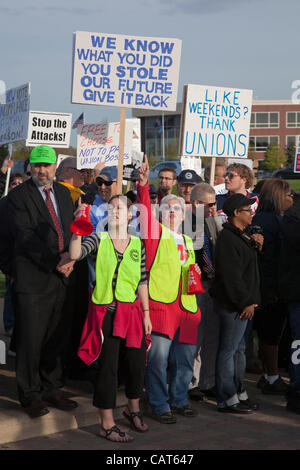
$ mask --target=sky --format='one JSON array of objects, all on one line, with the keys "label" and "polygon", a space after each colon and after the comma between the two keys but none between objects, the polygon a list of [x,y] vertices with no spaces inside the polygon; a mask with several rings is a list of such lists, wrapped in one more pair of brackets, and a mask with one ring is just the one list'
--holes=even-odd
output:
[{"label": "sky", "polygon": [[[292,82],[300,79],[299,53],[300,37],[299,19],[300,15],[300,0],[109,0],[63,0],[11,0],[0,7],[0,78],[9,89],[31,81],[31,110],[72,113],[74,121],[81,112],[85,111],[85,122],[119,121],[119,107],[71,104],[71,93],[73,32],[82,31],[156,37],[177,38],[182,40],[182,48],[177,102],[181,101],[183,85],[188,83],[252,89],[254,98],[262,100],[277,100],[292,99]],[[131,117],[131,111],[127,110],[127,117]]]}]

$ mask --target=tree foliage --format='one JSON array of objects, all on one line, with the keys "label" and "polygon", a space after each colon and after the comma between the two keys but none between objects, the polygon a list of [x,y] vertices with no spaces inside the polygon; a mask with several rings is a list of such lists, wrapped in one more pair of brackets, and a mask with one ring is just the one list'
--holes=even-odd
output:
[{"label": "tree foliage", "polygon": [[263,169],[272,172],[280,168],[282,164],[286,162],[287,158],[286,152],[277,145],[275,144],[270,144],[266,150],[265,159],[263,162]]}]

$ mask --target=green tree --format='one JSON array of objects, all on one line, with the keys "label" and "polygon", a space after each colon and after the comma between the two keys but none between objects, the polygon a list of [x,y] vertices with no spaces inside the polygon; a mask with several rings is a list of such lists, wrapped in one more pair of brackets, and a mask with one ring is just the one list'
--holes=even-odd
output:
[{"label": "green tree", "polygon": [[286,147],[285,149],[287,157],[287,166],[290,167],[294,167],[295,155],[296,148],[294,144],[293,143],[289,143]]},{"label": "green tree", "polygon": [[286,152],[277,145],[275,144],[270,144],[267,149],[266,151],[265,158],[262,165],[265,170],[272,172],[280,168],[282,164],[286,162],[287,158]]}]

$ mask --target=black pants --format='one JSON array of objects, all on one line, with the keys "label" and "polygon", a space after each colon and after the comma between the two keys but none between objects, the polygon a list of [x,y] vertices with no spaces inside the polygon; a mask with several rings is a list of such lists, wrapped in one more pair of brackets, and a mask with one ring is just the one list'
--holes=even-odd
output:
[{"label": "black pants", "polygon": [[100,355],[97,361],[97,372],[95,380],[95,386],[93,404],[95,407],[103,409],[113,409],[116,405],[116,400],[118,381],[119,354],[120,354],[125,380],[125,393],[127,398],[131,399],[140,398],[142,394],[144,379],[146,360],[146,348],[145,339],[143,336],[141,348],[129,348],[124,345],[126,340],[112,335],[115,312],[108,311],[105,316],[103,321],[102,328],[104,339]]},{"label": "black pants", "polygon": [[65,298],[66,289],[60,278],[53,274],[45,291],[41,294],[16,293],[16,371],[19,399],[24,407],[32,401],[41,399],[42,394],[49,395],[56,392],[62,385],[62,366],[60,357],[63,347],[67,326],[62,309]]},{"label": "black pants", "polygon": [[286,303],[277,302],[273,304],[263,305],[255,312],[257,327],[258,335],[261,342],[267,345],[274,346],[279,345],[287,317],[288,316]]}]

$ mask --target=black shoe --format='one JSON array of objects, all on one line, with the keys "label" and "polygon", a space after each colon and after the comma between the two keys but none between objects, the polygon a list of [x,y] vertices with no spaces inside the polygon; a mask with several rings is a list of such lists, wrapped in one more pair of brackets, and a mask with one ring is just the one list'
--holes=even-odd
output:
[{"label": "black shoe", "polygon": [[152,414],[152,418],[154,419],[162,424],[173,424],[177,422],[177,420],[176,418],[171,411],[167,411],[167,412],[160,414]]},{"label": "black shoe", "polygon": [[187,417],[195,417],[197,414],[195,410],[188,404],[182,407],[172,407],[171,405],[171,410],[173,413],[181,415]]},{"label": "black shoe", "polygon": [[250,408],[246,407],[246,406],[239,403],[236,404],[231,406],[222,407],[224,408],[220,407],[217,408],[219,412],[225,413],[240,414],[249,414],[253,412],[254,411]]},{"label": "black shoe", "polygon": [[270,384],[267,380],[265,385],[263,386],[261,390],[263,394],[276,395],[285,395],[288,389],[287,385],[279,375],[279,378],[272,384]]},{"label": "black shoe", "polygon": [[241,405],[247,408],[249,408],[253,410],[254,411],[259,409],[259,403],[251,401],[249,398],[245,400],[239,400]]},{"label": "black shoe", "polygon": [[201,391],[207,399],[208,398],[216,398],[216,391],[215,387],[212,387],[212,388],[204,390],[201,390]]},{"label": "black shoe", "polygon": [[31,418],[35,418],[43,416],[49,413],[49,411],[46,406],[46,403],[40,400],[34,400],[36,401],[32,401],[29,405],[24,406],[24,410]]},{"label": "black shoe", "polygon": [[56,394],[45,398],[45,403],[46,401],[47,405],[64,411],[68,411],[77,408],[78,404],[76,401],[68,399],[62,393],[58,393]]},{"label": "black shoe", "polygon": [[204,393],[198,388],[200,387],[196,387],[194,388],[193,388],[188,391],[188,395],[191,400],[198,401],[203,401],[204,399]]},{"label": "black shoe", "polygon": [[286,407],[287,410],[295,413],[300,414],[300,401],[298,400],[288,400]]},{"label": "black shoe", "polygon": [[262,389],[268,382],[263,374],[260,378],[256,385],[257,388]]}]

